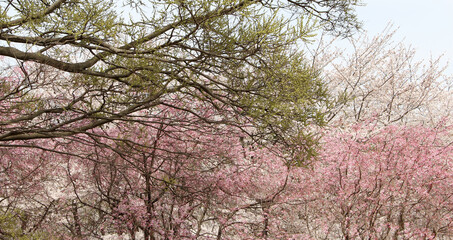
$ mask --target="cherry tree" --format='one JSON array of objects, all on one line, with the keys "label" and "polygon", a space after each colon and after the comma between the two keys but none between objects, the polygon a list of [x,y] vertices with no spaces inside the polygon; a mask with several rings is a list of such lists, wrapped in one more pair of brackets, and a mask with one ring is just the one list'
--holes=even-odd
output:
[{"label": "cherry tree", "polygon": [[389,25],[381,34],[371,37],[365,33],[361,33],[341,42],[348,47],[344,48],[334,47],[340,39],[334,39],[330,41],[320,41],[317,47],[309,46],[313,57],[313,64],[323,69],[322,74],[329,88],[329,92],[337,98],[334,109],[329,115],[330,122],[335,125],[348,124],[353,124],[357,122],[365,121],[373,117],[377,117],[382,125],[397,124],[427,124],[433,126],[445,117],[451,117],[452,109],[451,77],[444,73],[446,67],[442,62],[440,57],[418,60],[415,49],[400,42],[395,42],[395,32]]},{"label": "cherry tree", "polygon": [[55,196],[55,188],[61,180],[59,156],[50,152],[49,149],[54,149],[55,145],[51,141],[45,144],[41,143],[37,146],[32,142],[14,142],[0,148],[1,159],[0,164],[0,237],[3,239],[59,239],[60,233],[55,231],[54,223],[61,220],[57,213],[61,212],[63,207],[59,198]]},{"label": "cherry tree", "polygon": [[[121,124],[108,128],[110,139],[100,138],[79,139],[83,144],[72,142],[66,146],[68,152],[77,152],[85,157],[68,156],[67,163],[68,181],[73,187],[66,189],[65,195],[76,199],[77,207],[82,212],[88,209],[99,212],[98,217],[95,221],[99,224],[96,231],[90,232],[92,221],[86,227],[83,218],[88,218],[82,214],[71,220],[73,226],[78,225],[80,237],[92,234],[100,236],[107,233],[128,235],[132,238],[157,239],[219,239],[244,236],[261,237],[277,233],[272,232],[269,213],[271,207],[278,204],[278,198],[285,190],[289,171],[281,151],[277,149],[272,150],[262,146],[254,144],[247,146],[244,133],[235,128],[200,122],[198,118],[184,111],[176,111],[170,108],[161,108],[155,121],[142,125],[132,124]],[[213,112],[199,105],[199,113],[207,118]]]},{"label": "cherry tree", "polygon": [[356,126],[352,132],[345,133],[335,129],[324,138],[323,150],[306,179],[311,189],[310,193],[300,199],[301,206],[297,210],[306,224],[305,229],[313,238],[360,239],[450,239],[453,235],[453,174],[452,170],[453,158],[453,150],[450,141],[451,129],[441,126],[434,128],[391,126],[376,130],[365,126]]}]

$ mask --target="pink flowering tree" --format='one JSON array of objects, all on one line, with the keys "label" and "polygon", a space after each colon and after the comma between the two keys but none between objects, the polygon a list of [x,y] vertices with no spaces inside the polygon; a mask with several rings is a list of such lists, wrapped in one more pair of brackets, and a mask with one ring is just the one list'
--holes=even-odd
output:
[{"label": "pink flowering tree", "polygon": [[12,143],[7,147],[0,147],[0,153],[1,157],[0,162],[0,235],[1,239],[57,239],[60,234],[52,229],[52,222],[61,220],[55,217],[55,213],[59,211],[60,204],[59,199],[53,196],[53,192],[55,184],[58,180],[58,159],[47,151],[29,146],[24,147],[24,143]]},{"label": "pink flowering tree", "polygon": [[314,238],[357,239],[418,239],[451,238],[453,234],[453,151],[450,141],[451,130],[442,126],[435,128],[389,126],[383,129],[375,130],[368,127],[358,126],[348,133],[342,133],[338,130],[331,131],[324,139],[323,149],[312,170],[307,172],[306,183],[310,190],[302,199],[298,211],[305,224],[305,231]]},{"label": "pink flowering tree", "polygon": [[[79,237],[94,235],[101,236],[106,234],[127,235],[133,239],[221,239],[235,237],[264,237],[283,233],[274,227],[272,214],[274,206],[279,205],[288,183],[289,168],[285,162],[284,153],[280,150],[246,142],[247,137],[236,128],[225,126],[218,126],[203,122],[189,113],[161,107],[157,121],[141,125],[133,124],[118,124],[99,134],[103,138],[84,138],[65,146],[67,152],[77,153],[78,156],[67,156],[65,165],[70,188],[65,189],[65,196],[75,199],[77,211],[71,212],[70,223]],[[212,111],[200,108],[198,114],[208,118]],[[97,218],[89,220],[90,216],[83,212],[99,212]],[[97,229],[92,228],[93,221],[97,223]]]}]

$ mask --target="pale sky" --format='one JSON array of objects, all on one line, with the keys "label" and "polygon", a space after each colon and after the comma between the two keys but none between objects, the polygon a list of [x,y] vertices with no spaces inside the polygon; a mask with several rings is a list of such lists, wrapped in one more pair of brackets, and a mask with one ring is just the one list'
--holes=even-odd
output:
[{"label": "pale sky", "polygon": [[453,0],[363,0],[364,6],[356,8],[359,20],[363,22],[363,28],[371,35],[375,35],[381,32],[391,22],[395,28],[398,28],[395,41],[402,40],[416,49],[418,58],[430,58],[430,54],[434,57],[444,54],[445,61],[450,60],[448,73],[453,74]]}]

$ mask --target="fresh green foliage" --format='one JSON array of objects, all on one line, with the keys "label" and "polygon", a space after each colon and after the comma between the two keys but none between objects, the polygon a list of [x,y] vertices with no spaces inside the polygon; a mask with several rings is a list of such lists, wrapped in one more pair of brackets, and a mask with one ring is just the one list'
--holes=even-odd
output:
[{"label": "fresh green foliage", "polygon": [[37,240],[54,239],[49,234],[42,232],[38,232],[34,231],[30,233],[24,231],[23,226],[25,220],[20,218],[24,218],[23,214],[17,213],[16,214],[10,213],[6,213],[0,212],[0,235],[1,239],[10,240]]},{"label": "fresh green foliage", "polygon": [[[291,146],[293,140],[310,136],[307,126],[324,124],[323,113],[328,105],[328,96],[315,68],[308,67],[303,53],[298,48],[298,44],[310,40],[318,28],[329,28],[333,33],[347,34],[357,26],[352,9],[359,1],[351,0],[294,1],[290,0],[258,1],[254,0],[170,0],[149,1],[135,0],[122,1],[100,0],[77,1],[67,0],[23,0],[0,2],[0,55],[14,59],[22,67],[17,71],[21,74],[15,81],[16,86],[26,91],[15,92],[5,88],[1,98],[0,141],[43,138],[58,138],[86,132],[106,124],[122,121],[137,121],[137,112],[148,110],[149,116],[140,115],[141,119],[151,118],[159,106],[172,107],[196,114],[196,110],[187,105],[175,106],[173,99],[197,99],[212,107],[213,113],[209,118],[201,117],[204,121],[240,126],[250,137],[263,142],[281,142]],[[25,109],[30,99],[39,103]],[[2,78],[0,85],[6,86],[7,78]]]}]

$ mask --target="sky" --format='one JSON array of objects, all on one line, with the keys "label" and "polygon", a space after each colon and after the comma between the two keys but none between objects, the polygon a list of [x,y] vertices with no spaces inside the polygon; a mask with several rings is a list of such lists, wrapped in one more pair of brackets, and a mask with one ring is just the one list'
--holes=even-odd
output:
[{"label": "sky", "polygon": [[371,35],[379,34],[390,22],[396,28],[398,28],[395,41],[400,40],[416,49],[417,54],[417,58],[429,60],[430,56],[436,57],[444,54],[444,64],[449,60],[450,64],[447,70],[447,74],[453,74],[453,0],[362,0],[365,5],[357,8],[357,15],[359,20],[363,22],[363,28]]}]

